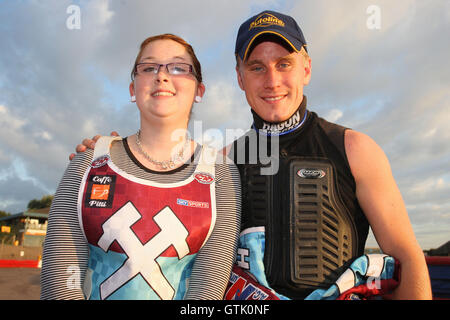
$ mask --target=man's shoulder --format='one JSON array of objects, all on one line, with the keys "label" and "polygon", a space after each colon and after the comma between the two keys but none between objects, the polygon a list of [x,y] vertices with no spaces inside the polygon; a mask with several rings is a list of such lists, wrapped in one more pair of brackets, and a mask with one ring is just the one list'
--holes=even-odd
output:
[{"label": "man's shoulder", "polygon": [[346,130],[351,129],[351,128],[341,124],[330,121],[320,116],[315,112],[314,111],[310,111],[311,117],[316,123],[328,133],[334,133],[343,132]]},{"label": "man's shoulder", "polygon": [[345,145],[347,152],[352,151],[358,152],[366,150],[369,153],[375,149],[381,149],[381,147],[368,135],[364,133],[354,130],[347,130],[345,136]]},{"label": "man's shoulder", "polygon": [[330,136],[337,135],[341,135],[345,136],[345,141],[361,144],[365,144],[369,143],[372,144],[376,144],[374,140],[368,135],[358,131],[348,126],[334,122],[328,120],[320,116],[314,111],[310,111],[311,116],[318,125],[326,134]]},{"label": "man's shoulder", "polygon": [[310,126],[312,134],[319,139],[326,140],[339,150],[339,153],[346,159],[345,144],[345,137],[347,131],[352,131],[352,129],[346,126],[336,123],[330,121],[324,118],[319,116],[316,112],[310,111]]}]

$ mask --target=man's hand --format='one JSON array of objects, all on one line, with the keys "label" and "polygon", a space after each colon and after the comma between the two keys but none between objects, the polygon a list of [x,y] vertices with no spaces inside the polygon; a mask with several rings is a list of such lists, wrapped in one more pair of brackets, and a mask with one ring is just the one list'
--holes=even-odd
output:
[{"label": "man's hand", "polygon": [[[82,144],[78,144],[76,147],[76,152],[78,153],[85,152],[89,147],[89,149],[93,149],[95,148],[95,144],[97,141],[101,136],[102,135],[96,135],[91,139],[87,139],[87,138],[82,141]],[[119,136],[119,134],[115,131],[114,131],[110,133],[110,136]],[[69,160],[72,160],[75,156],[74,152],[69,155]]]}]

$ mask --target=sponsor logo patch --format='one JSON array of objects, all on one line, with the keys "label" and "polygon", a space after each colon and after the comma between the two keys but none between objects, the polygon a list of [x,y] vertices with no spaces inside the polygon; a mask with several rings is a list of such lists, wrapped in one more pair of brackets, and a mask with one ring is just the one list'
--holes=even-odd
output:
[{"label": "sponsor logo patch", "polygon": [[297,112],[288,119],[280,123],[274,124],[263,122],[263,127],[259,130],[264,133],[272,135],[274,134],[278,134],[286,132],[296,128],[301,124],[300,113],[298,110]]},{"label": "sponsor logo patch", "polygon": [[188,200],[177,198],[177,204],[180,205],[191,207],[200,208],[209,208],[209,203],[207,202],[202,202],[198,201]]},{"label": "sponsor logo patch", "polygon": [[102,156],[101,156],[92,161],[91,166],[93,168],[98,168],[103,166],[108,162],[109,158],[109,156],[108,155],[104,155]]},{"label": "sponsor logo patch", "polygon": [[[247,273],[246,275],[240,274],[235,273],[236,269],[234,269],[231,274],[229,281],[228,287],[225,294],[225,300],[267,300],[267,299],[271,300],[271,295],[263,290],[263,289],[258,287],[258,284],[256,280],[251,278],[251,274]],[[270,291],[266,287],[265,290]]]},{"label": "sponsor logo patch", "polygon": [[210,184],[214,181],[214,177],[211,175],[207,173],[196,173],[194,176],[194,177],[199,183],[206,184]]},{"label": "sponsor logo patch", "polygon": [[91,194],[91,199],[100,200],[107,200],[109,195],[110,185],[105,185],[93,184]]},{"label": "sponsor logo patch", "polygon": [[88,179],[88,186],[86,191],[85,204],[86,207],[105,208],[111,208],[112,204],[115,186],[116,176],[110,175],[91,175]]},{"label": "sponsor logo patch", "polygon": [[312,179],[318,179],[322,178],[326,175],[325,171],[321,169],[309,168],[303,168],[297,171],[297,175],[301,177],[301,178]]}]

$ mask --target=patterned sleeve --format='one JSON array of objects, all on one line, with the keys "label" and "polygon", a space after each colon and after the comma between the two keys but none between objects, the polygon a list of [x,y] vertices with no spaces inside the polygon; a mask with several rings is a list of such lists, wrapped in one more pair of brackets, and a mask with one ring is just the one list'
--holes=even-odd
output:
[{"label": "patterned sleeve", "polygon": [[239,171],[235,165],[231,160],[227,159],[226,163],[216,164],[216,201],[217,214],[216,223],[210,237],[198,254],[194,264],[189,284],[189,288],[184,299],[191,300],[197,299],[202,300],[222,300],[229,280],[233,263],[234,263],[240,229],[241,201],[241,187]]},{"label": "patterned sleeve", "polygon": [[62,179],[59,184],[49,214],[48,225],[43,252],[41,276],[41,299],[84,299],[82,288],[88,260],[88,247],[78,220],[77,205],[78,193],[83,175],[92,158],[93,150],[89,150],[78,155],[71,161],[64,174]]}]

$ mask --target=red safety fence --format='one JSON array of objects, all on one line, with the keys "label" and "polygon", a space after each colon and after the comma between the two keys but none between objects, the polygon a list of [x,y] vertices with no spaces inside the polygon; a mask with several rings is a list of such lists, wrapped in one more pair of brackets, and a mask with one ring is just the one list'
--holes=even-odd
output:
[{"label": "red safety fence", "polygon": [[40,260],[0,260],[0,268],[38,268],[42,265]]},{"label": "red safety fence", "polygon": [[450,266],[450,256],[425,256],[427,265],[446,265]]}]

